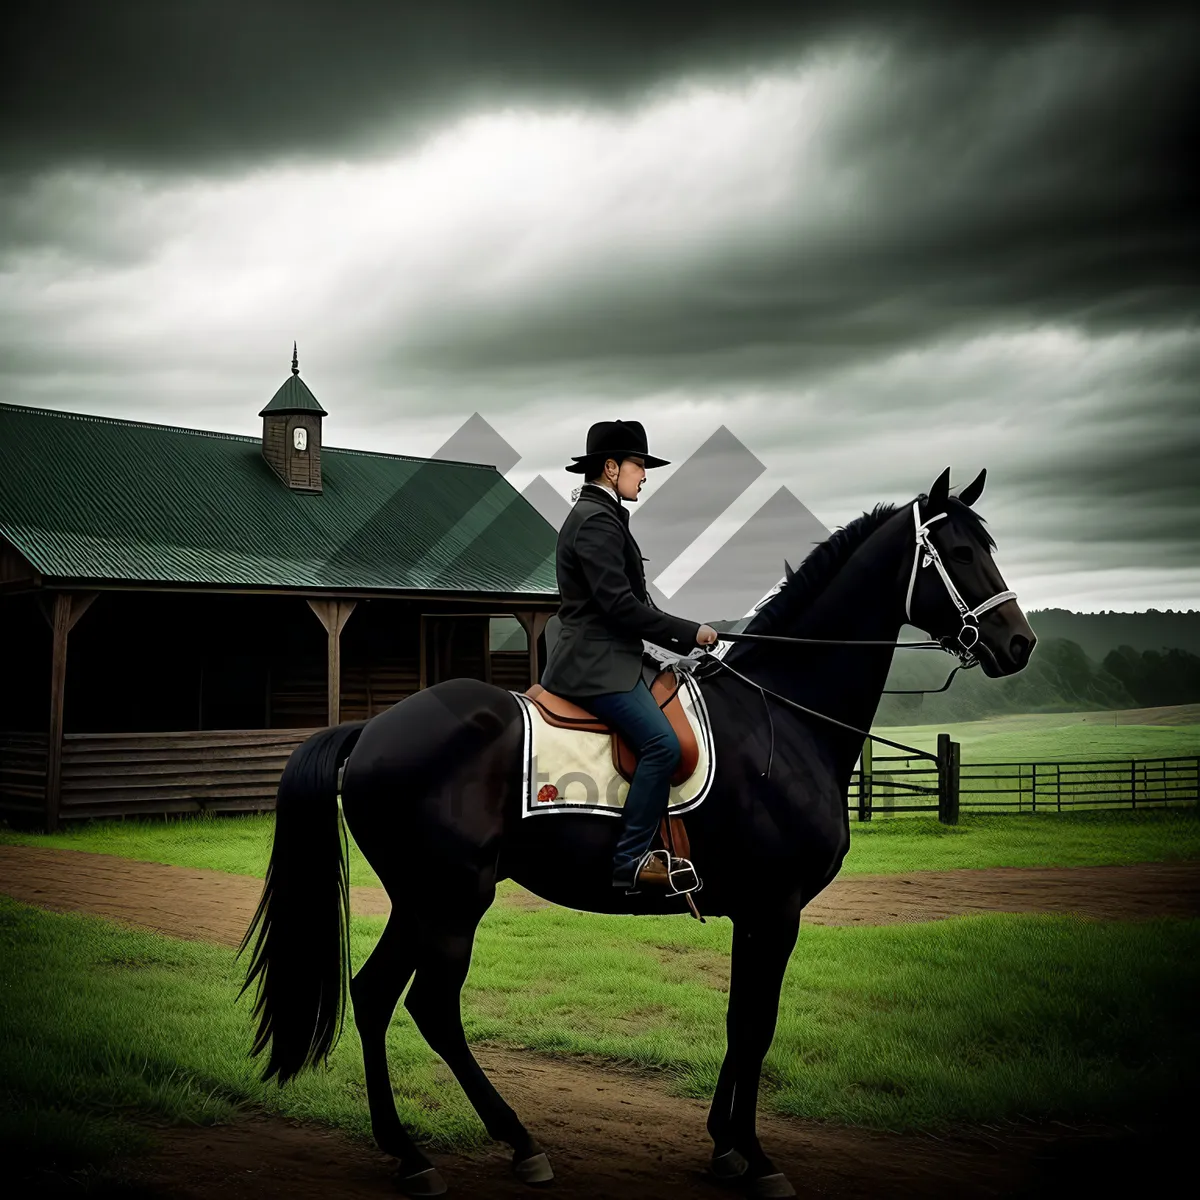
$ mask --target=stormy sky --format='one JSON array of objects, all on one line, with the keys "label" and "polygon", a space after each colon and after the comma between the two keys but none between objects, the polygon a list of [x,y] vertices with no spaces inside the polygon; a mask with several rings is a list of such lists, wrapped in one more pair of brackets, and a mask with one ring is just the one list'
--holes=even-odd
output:
[{"label": "stormy sky", "polygon": [[979,506],[999,543],[998,562],[1026,609],[1058,605],[1079,609],[1200,608],[1199,196],[1187,164],[1200,110],[1200,21],[1183,5],[1009,4],[966,15],[969,5],[696,3],[680,6],[558,3],[109,3],[28,4],[0,50],[0,398],[8,402],[256,434],[259,410],[286,375],[295,338],[303,376],[328,411],[327,444],[432,455],[475,413],[522,455],[506,476],[521,489],[541,475],[565,497],[579,478],[562,471],[596,419],[640,419],[669,467],[649,472],[644,502],[721,429],[764,466],[724,516],[672,563],[655,562],[662,596],[685,587],[737,526],[785,487],[830,529],[881,500],[908,500],[948,464],[962,483],[986,465],[990,481]]}]

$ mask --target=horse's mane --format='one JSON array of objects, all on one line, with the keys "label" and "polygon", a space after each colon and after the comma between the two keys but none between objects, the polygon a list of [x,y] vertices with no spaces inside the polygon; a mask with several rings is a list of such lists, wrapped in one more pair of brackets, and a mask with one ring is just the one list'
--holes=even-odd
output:
[{"label": "horse's mane", "polygon": [[[850,558],[868,538],[901,509],[899,505],[880,502],[871,510],[838,529],[826,540],[816,545],[793,574],[753,617],[747,627],[747,632],[768,633],[791,626],[796,616],[810,605],[830,584]],[[995,543],[981,517],[953,495],[949,498],[950,512],[963,521],[986,549],[995,550]]]}]

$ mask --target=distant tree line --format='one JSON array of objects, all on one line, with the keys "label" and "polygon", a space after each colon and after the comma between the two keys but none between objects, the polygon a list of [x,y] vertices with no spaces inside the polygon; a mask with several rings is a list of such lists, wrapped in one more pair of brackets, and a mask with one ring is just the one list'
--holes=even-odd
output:
[{"label": "distant tree line", "polygon": [[1200,701],[1200,657],[1181,649],[1146,650],[1141,653],[1124,644],[1105,656],[1102,668],[1113,678],[1119,681],[1140,706],[1156,706],[1186,704]]},{"label": "distant tree line", "polygon": [[[885,695],[876,716],[876,724],[947,723],[1017,712],[1079,711],[1160,706],[1200,702],[1200,656],[1182,649],[1143,650],[1123,645],[1108,653],[1100,664],[1092,660],[1078,643],[1068,638],[1041,638],[1026,670],[1003,680],[988,679],[980,669],[959,672],[948,692],[919,696]],[[942,655],[897,652],[887,684],[889,689],[940,687],[953,663]]]},{"label": "distant tree line", "polygon": [[1077,613],[1062,609],[1028,610],[1027,617],[1040,638],[1066,638],[1078,643],[1095,662],[1100,663],[1116,647],[1131,646],[1138,651],[1157,650],[1174,647],[1200,655],[1200,612],[1149,609],[1143,612],[1113,612]]}]

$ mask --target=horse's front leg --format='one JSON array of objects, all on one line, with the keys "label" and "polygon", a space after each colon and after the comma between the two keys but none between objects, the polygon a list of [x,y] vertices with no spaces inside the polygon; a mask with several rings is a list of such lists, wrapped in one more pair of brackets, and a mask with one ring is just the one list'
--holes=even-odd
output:
[{"label": "horse's front leg", "polygon": [[732,953],[730,995],[727,1017],[727,1049],[706,1127],[714,1140],[713,1170],[721,1179],[742,1179],[750,1196],[779,1197],[796,1195],[785,1175],[780,1173],[760,1146],[756,1131],[756,1112],[762,1063],[774,1037],[784,971],[798,935],[799,912],[735,919]]}]

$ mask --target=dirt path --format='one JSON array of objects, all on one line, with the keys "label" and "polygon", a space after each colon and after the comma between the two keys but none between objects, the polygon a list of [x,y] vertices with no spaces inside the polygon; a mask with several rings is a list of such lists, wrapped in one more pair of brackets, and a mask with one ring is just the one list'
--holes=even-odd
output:
[{"label": "dirt path", "polygon": [[[804,920],[812,924],[845,925],[924,921],[982,912],[1058,912],[1105,919],[1135,919],[1161,915],[1200,916],[1200,862],[1065,868],[1004,868],[919,872],[906,875],[848,876],[834,881],[805,911]],[[55,911],[78,911],[100,915],[173,936],[236,945],[245,932],[261,894],[262,882],[254,877],[135,861],[87,852],[0,846],[0,893]],[[352,911],[356,914],[387,914],[391,905],[381,888],[352,888]],[[526,892],[515,892],[502,902],[540,908],[546,903]]]},{"label": "dirt path", "polygon": [[[763,1115],[758,1123],[762,1139],[803,1197],[1034,1197],[1141,1190],[1171,1178],[1187,1140],[1156,1124],[1141,1132],[1108,1128],[1020,1127],[967,1131],[946,1136],[885,1134]],[[547,1148],[557,1175],[553,1195],[583,1199],[717,1198],[727,1194],[704,1173],[711,1147],[705,1131],[706,1103],[672,1096],[654,1074],[482,1044],[475,1047],[481,1065]],[[223,1127],[162,1129],[159,1153],[112,1164],[89,1182],[88,1193],[101,1197],[237,1200],[395,1197],[392,1159],[340,1132],[258,1114]],[[1113,918],[1200,914],[1200,862],[1064,869],[1000,869],[838,879],[805,913],[812,923],[843,924],[928,920],[981,911],[1070,912]],[[0,892],[55,911],[84,911],[175,936],[236,945],[262,892],[260,879],[76,852],[0,846]],[[511,1178],[503,1146],[470,1154],[430,1155],[447,1176],[454,1197],[529,1197],[531,1191]],[[80,1178],[45,1172],[24,1180],[23,1195],[77,1196]],[[379,888],[356,888],[351,899],[355,913],[385,913],[389,902]],[[544,903],[524,892],[506,901],[533,906]]]},{"label": "dirt path", "polygon": [[[762,1115],[758,1123],[760,1138],[801,1196],[875,1200],[880,1197],[981,1198],[1134,1195],[1163,1189],[1184,1170],[1191,1129],[1154,1124],[1141,1131],[1062,1126],[990,1128],[939,1136],[889,1134]],[[706,1103],[672,1096],[650,1075],[477,1045],[479,1062],[547,1149],[557,1177],[547,1195],[578,1200],[717,1200],[730,1194],[708,1177],[705,1167],[712,1148],[704,1129]],[[162,1130],[159,1153],[114,1163],[90,1181],[89,1196],[128,1200],[180,1197],[189,1200],[363,1200],[398,1197],[392,1178],[395,1162],[372,1147],[335,1131],[287,1119],[257,1115],[217,1128],[182,1128]],[[512,1179],[507,1149],[499,1144],[471,1154],[431,1154],[456,1199],[530,1200],[533,1190]],[[79,1181],[46,1173],[25,1181],[33,1196],[79,1196]]]}]

